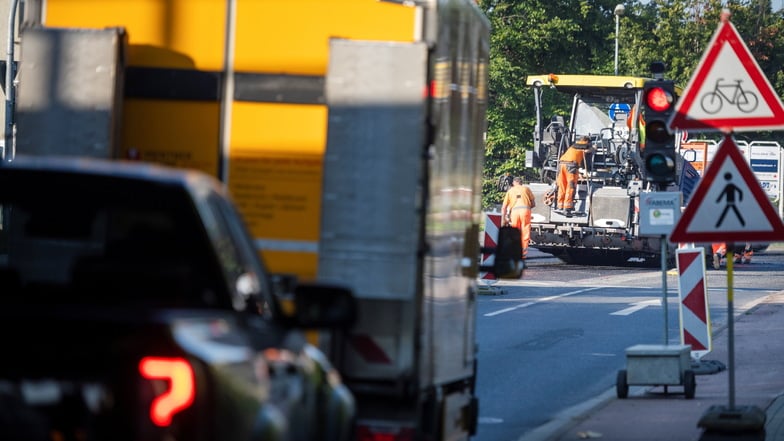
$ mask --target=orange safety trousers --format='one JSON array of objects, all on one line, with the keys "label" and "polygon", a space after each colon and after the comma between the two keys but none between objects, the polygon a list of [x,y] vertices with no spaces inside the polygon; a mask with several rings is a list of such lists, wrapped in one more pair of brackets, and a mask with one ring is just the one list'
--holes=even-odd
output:
[{"label": "orange safety trousers", "polygon": [[[733,251],[733,256],[734,262],[739,263],[750,263],[753,255],[754,254],[753,249],[749,244],[747,244],[740,250],[737,246]],[[721,259],[726,259],[728,250],[727,249],[726,243],[713,243],[712,246],[712,250],[714,254],[718,254]]]},{"label": "orange safety trousers", "polygon": [[557,205],[557,209],[574,209],[574,198],[579,177],[579,173],[571,173],[567,171],[569,166],[561,163],[557,177],[558,194]]},{"label": "orange safety trousers", "polygon": [[515,208],[511,210],[510,221],[510,226],[519,229],[521,233],[522,258],[526,260],[528,247],[530,241],[531,223],[531,208]]},{"label": "orange safety trousers", "polygon": [[[750,263],[752,257],[754,253],[752,248],[749,244],[745,244],[747,245],[742,249],[737,248],[733,250],[733,254],[734,262],[743,262]],[[712,246],[712,250],[714,254],[718,254],[722,259],[726,258],[727,252],[728,252],[727,248],[726,243],[713,243]]]}]

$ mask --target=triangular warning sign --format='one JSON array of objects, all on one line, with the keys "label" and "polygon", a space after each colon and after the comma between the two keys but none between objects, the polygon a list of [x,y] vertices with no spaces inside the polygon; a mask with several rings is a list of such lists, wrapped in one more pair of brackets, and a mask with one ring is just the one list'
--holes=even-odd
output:
[{"label": "triangular warning sign", "polygon": [[669,238],[670,242],[771,242],[784,240],[784,225],[775,210],[731,136],[727,135],[718,148],[714,158],[701,180]]},{"label": "triangular warning sign", "polygon": [[668,124],[671,129],[686,129],[696,131],[721,131],[725,133],[743,131],[776,130],[784,129],[784,107],[780,99],[734,26],[728,19],[720,23],[687,86]]}]

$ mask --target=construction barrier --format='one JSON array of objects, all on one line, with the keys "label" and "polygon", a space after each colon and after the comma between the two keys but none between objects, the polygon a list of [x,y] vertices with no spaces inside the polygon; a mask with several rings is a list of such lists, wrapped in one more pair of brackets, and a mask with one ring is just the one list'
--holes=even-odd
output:
[{"label": "construction barrier", "polygon": [[681,248],[676,251],[676,258],[678,274],[680,303],[680,315],[681,343],[691,345],[691,352],[692,358],[698,360],[712,350],[712,345],[706,279],[704,248],[699,248]]},{"label": "construction barrier", "polygon": [[[485,223],[482,247],[495,248],[497,245],[497,240],[501,224],[501,214],[497,212],[490,213],[485,213]],[[483,253],[481,257],[481,265],[486,266],[492,266],[494,262],[494,255],[485,253]],[[480,272],[479,278],[482,280],[495,280],[496,278],[493,273],[485,272]]]},{"label": "construction barrier", "polygon": [[[501,225],[501,214],[498,212],[485,213],[485,224],[482,242],[482,247],[495,248],[497,245],[497,241],[499,232]],[[479,284],[478,288],[480,294],[487,294],[496,295],[504,293],[503,290],[492,285],[498,281],[496,277],[493,273],[487,272],[480,272],[479,277]],[[494,254],[482,253],[480,265],[485,266],[492,266],[494,262]]]}]

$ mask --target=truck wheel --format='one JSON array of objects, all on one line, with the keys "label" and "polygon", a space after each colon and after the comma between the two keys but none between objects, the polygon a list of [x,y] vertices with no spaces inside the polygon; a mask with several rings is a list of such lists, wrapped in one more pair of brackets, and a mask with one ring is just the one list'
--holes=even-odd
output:
[{"label": "truck wheel", "polygon": [[628,397],[629,386],[627,382],[627,370],[619,370],[617,374],[616,386],[617,398],[624,399]]},{"label": "truck wheel", "polygon": [[696,385],[695,373],[691,370],[684,370],[684,388],[685,398],[689,399],[693,399],[695,395]]},{"label": "truck wheel", "polygon": [[479,401],[477,397],[472,398],[467,411],[467,430],[470,436],[476,435],[478,427],[479,409]]}]

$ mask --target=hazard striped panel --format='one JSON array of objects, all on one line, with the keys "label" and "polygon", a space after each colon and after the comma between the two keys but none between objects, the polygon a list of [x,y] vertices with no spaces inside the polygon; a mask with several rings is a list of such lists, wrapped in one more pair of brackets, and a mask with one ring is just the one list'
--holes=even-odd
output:
[{"label": "hazard striped panel", "polygon": [[691,345],[692,357],[698,359],[711,351],[712,347],[706,280],[704,249],[700,248],[682,248],[677,250],[676,257],[679,283],[681,343]]},{"label": "hazard striped panel", "polygon": [[390,364],[391,360],[385,349],[381,346],[370,336],[366,334],[359,334],[351,336],[350,341],[351,346],[356,352],[365,362],[369,363]]},{"label": "hazard striped panel", "polygon": [[[483,241],[483,247],[496,247],[498,235],[501,225],[501,214],[497,212],[487,213],[486,214]],[[494,255],[483,253],[481,257],[481,266],[489,266],[494,264]],[[495,280],[496,278],[493,273],[484,272],[480,272],[480,279],[489,280]]]}]

